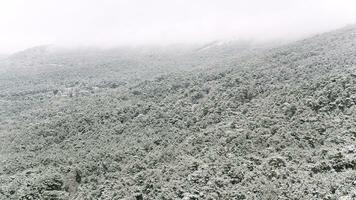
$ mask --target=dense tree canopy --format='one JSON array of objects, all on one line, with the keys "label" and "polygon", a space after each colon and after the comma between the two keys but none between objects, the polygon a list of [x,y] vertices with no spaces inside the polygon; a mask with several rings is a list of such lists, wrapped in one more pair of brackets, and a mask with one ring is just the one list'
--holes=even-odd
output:
[{"label": "dense tree canopy", "polygon": [[204,51],[189,48],[181,52],[177,50],[150,53],[120,50],[110,52],[90,51],[81,54],[77,52],[54,52],[29,58],[26,52],[7,59],[1,64],[8,69],[0,75],[0,129],[1,133],[0,150],[0,199],[187,199],[323,199],[328,200],[341,198],[350,199],[356,198],[356,121],[356,27],[349,27],[282,46],[262,49],[249,47],[237,48],[238,43]]}]

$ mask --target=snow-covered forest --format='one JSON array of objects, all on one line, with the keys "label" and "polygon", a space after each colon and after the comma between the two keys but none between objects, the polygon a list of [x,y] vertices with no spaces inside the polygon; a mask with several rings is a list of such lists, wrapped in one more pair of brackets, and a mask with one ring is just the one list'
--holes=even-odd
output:
[{"label": "snow-covered forest", "polygon": [[52,46],[35,47],[0,59],[0,199],[131,199],[135,200],[152,199],[182,199],[187,200],[210,199],[325,199],[356,199],[356,26],[349,26],[284,45],[260,45],[242,41],[222,43],[214,42],[204,46],[186,46],[98,49],[85,48],[69,49]]}]

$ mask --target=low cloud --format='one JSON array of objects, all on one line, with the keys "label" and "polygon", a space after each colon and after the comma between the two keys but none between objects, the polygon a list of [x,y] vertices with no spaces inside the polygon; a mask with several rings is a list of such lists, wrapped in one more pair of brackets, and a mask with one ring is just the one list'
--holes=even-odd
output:
[{"label": "low cloud", "polygon": [[139,0],[34,0],[30,1],[22,0],[1,0],[0,5],[0,52],[9,53],[33,46],[45,44],[70,45],[93,45],[104,46],[129,45],[186,43],[200,43],[222,39],[248,39],[261,40],[298,38],[311,34],[330,30],[344,26],[348,24],[356,23],[356,0],[273,0],[269,1],[255,0],[154,0],[147,1]]}]

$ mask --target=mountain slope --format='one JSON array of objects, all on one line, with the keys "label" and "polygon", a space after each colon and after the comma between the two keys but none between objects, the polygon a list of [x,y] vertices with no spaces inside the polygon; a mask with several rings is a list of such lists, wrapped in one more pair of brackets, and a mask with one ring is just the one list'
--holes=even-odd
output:
[{"label": "mountain slope", "polygon": [[41,107],[27,111],[3,125],[1,146],[0,185],[0,199],[39,199],[43,198],[82,199],[320,199],[355,198],[356,156],[356,126],[355,122],[356,110],[356,27],[349,27],[320,35],[281,47],[235,59],[220,60],[212,66],[224,65],[226,67],[171,73],[134,84],[110,89],[85,96],[55,96],[41,103]]}]

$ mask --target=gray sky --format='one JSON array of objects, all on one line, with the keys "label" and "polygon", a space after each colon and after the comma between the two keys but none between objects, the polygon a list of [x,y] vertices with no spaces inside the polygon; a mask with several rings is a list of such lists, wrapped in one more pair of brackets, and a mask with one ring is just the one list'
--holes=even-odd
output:
[{"label": "gray sky", "polygon": [[70,45],[98,45],[102,46],[156,44],[184,43],[195,42],[206,42],[218,39],[255,39],[260,40],[294,38],[338,28],[348,24],[356,23],[356,0],[0,0],[0,53],[9,53],[33,46],[47,44]]}]

